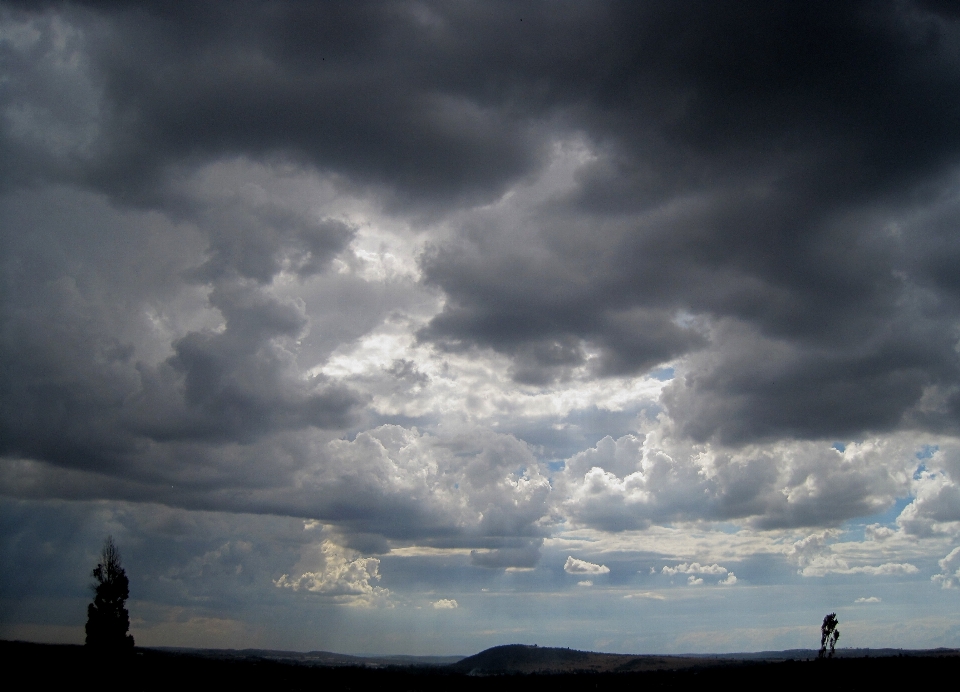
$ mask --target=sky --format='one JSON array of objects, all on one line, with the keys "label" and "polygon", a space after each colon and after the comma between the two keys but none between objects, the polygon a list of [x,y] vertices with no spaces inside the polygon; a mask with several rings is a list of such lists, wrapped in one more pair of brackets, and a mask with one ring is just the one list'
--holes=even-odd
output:
[{"label": "sky", "polygon": [[467,654],[514,642],[626,653],[732,652],[817,647],[823,615],[837,612],[842,647],[960,647],[960,11],[951,2],[693,2],[23,2],[0,0],[0,638],[82,643],[93,568],[106,535],[114,537],[130,580],[131,631],[139,645],[314,650],[375,654]]}]

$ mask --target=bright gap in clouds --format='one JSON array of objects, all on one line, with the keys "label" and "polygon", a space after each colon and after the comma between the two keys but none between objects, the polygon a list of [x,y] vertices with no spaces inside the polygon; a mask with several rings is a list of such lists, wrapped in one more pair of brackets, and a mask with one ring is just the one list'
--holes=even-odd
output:
[{"label": "bright gap in clouds", "polygon": [[419,3],[340,8],[279,3],[271,10],[215,2],[196,10],[0,3],[0,279],[0,551],[0,637],[81,642],[89,573],[105,534],[115,536],[131,579],[132,632],[140,645],[329,649],[349,653],[469,654],[496,644],[527,642],[607,651],[676,653],[815,647],[823,614],[837,611],[848,646],[915,646],[958,646],[960,503],[960,374],[957,285],[960,142],[949,114],[959,109],[958,19],[925,3],[868,3],[815,9],[800,22],[791,3],[665,8],[651,3],[533,6],[518,23],[509,4],[487,14],[458,6],[433,8],[429,23]]}]

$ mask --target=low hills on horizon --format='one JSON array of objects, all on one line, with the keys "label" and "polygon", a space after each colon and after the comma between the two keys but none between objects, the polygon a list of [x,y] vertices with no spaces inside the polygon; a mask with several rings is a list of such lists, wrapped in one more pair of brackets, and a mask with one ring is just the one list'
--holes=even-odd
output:
[{"label": "low hills on horizon", "polygon": [[[567,648],[520,644],[509,644],[491,647],[471,656],[353,655],[321,651],[300,652],[262,649],[202,649],[179,647],[149,647],[153,650],[224,660],[261,660],[298,665],[325,667],[363,667],[367,668],[412,667],[442,668],[457,673],[478,675],[575,673],[617,673],[674,670],[751,662],[805,661],[817,658],[817,649],[805,649],[717,654],[620,654],[585,651]],[[835,658],[878,658],[902,656],[918,657],[931,656],[960,656],[960,650],[941,648],[932,650],[845,648],[836,650]]]},{"label": "low hills on horizon", "polygon": [[257,649],[233,650],[139,647],[133,650],[111,652],[78,645],[39,644],[0,640],[0,655],[13,679],[23,679],[40,689],[71,688],[80,680],[108,679],[112,686],[155,692],[225,689],[270,689],[345,692],[361,689],[391,689],[445,692],[454,688],[463,692],[549,692],[593,686],[615,692],[633,692],[642,687],[683,690],[712,688],[763,689],[786,684],[800,688],[820,688],[827,679],[834,689],[900,688],[915,684],[918,679],[953,679],[960,661],[960,649],[941,649],[926,651],[890,649],[837,651],[837,660],[816,662],[814,649],[746,654],[672,656],[611,654],[517,644],[494,647],[452,663],[444,662],[459,657],[355,656],[316,651],[306,653]]},{"label": "low hills on horizon", "polygon": [[413,666],[441,667],[454,664],[464,659],[462,655],[441,656],[427,655],[355,655],[316,650],[307,652],[253,648],[241,649],[215,649],[161,646],[163,647],[142,647],[156,651],[190,655],[223,660],[258,659],[294,664],[333,667],[368,667]]}]

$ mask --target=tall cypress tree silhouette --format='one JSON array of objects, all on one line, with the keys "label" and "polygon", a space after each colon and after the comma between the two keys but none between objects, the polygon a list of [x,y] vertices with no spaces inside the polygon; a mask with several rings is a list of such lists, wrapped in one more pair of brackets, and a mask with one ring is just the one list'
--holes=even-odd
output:
[{"label": "tall cypress tree silhouette", "polygon": [[88,605],[88,617],[86,625],[86,645],[102,649],[131,649],[134,645],[134,638],[128,633],[129,625],[129,615],[124,603],[129,598],[129,581],[121,564],[119,551],[113,541],[112,537],[108,536],[101,551],[100,560],[92,574],[96,581],[93,586],[95,593],[94,602]]}]

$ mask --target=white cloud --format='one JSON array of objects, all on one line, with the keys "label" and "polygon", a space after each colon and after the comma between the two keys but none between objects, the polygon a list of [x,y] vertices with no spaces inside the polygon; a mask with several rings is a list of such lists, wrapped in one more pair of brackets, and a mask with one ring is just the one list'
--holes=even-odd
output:
[{"label": "white cloud", "polygon": [[[353,440],[340,439],[310,446],[310,462],[296,474],[298,501],[336,516],[338,508],[348,507],[367,523],[367,531],[416,535],[446,529],[498,537],[536,534],[536,524],[549,513],[550,482],[542,473],[530,446],[513,436],[468,426],[433,435],[394,425],[385,425],[357,434]],[[485,566],[508,567],[533,567],[539,559],[539,539],[522,539],[522,545],[475,553],[474,561]]]},{"label": "white cloud", "polygon": [[851,443],[841,452],[826,443],[787,440],[767,445],[728,447],[714,443],[695,443],[681,435],[671,417],[661,413],[655,421],[647,423],[642,433],[602,438],[596,445],[569,458],[556,484],[564,511],[581,525],[612,531],[648,528],[651,524],[695,520],[738,519],[760,528],[805,526],[868,515],[887,509],[897,498],[909,495],[917,445],[914,436],[903,434]]},{"label": "white cloud", "polygon": [[680,574],[685,574],[689,575],[687,585],[699,585],[705,582],[702,578],[697,578],[696,575],[726,575],[725,578],[718,581],[718,585],[732,586],[738,582],[737,578],[734,573],[730,571],[726,568],[716,563],[712,564],[701,564],[699,562],[681,563],[673,567],[668,566],[664,566],[660,572],[665,575],[672,576]]},{"label": "white cloud", "polygon": [[897,532],[896,530],[879,524],[872,524],[865,527],[864,531],[867,538],[874,541],[885,541],[892,537],[896,536]]},{"label": "white cloud", "polygon": [[[909,534],[920,536],[931,536],[937,534],[956,534],[960,529],[960,486],[944,471],[935,472],[925,471],[914,481],[912,490],[915,498],[901,513],[896,522]],[[943,458],[943,453],[938,453],[935,457],[938,461]]]},{"label": "white cloud", "polygon": [[588,587],[593,586],[593,581],[589,580],[578,581],[577,585],[583,587]]},{"label": "white cloud", "polygon": [[373,585],[371,581],[379,581],[379,559],[370,557],[361,557],[356,553],[326,540],[321,543],[312,545],[305,548],[292,576],[284,574],[274,581],[275,586],[296,591],[303,590],[327,597],[339,603],[364,606],[388,605],[389,590]]},{"label": "white cloud", "polygon": [[860,573],[870,575],[897,575],[914,574],[919,572],[918,568],[912,564],[908,563],[884,563],[877,566],[866,565],[851,568],[845,573],[855,574]]},{"label": "white cloud", "polygon": [[458,602],[454,599],[441,599],[432,603],[432,607],[435,609],[455,609],[459,607]]},{"label": "white cloud", "polygon": [[604,565],[591,563],[568,556],[564,566],[564,571],[570,574],[598,575],[605,574],[610,572],[609,568]]},{"label": "white cloud", "polygon": [[696,561],[692,563],[681,563],[674,567],[664,566],[662,570],[662,574],[673,576],[677,574],[695,574],[718,575],[727,574],[729,570],[717,564],[707,565],[702,565]]},{"label": "white cloud", "polygon": [[957,547],[938,562],[941,572],[932,576],[932,580],[940,583],[943,589],[957,588],[960,584],[960,547]]},{"label": "white cloud", "polygon": [[623,599],[641,599],[662,600],[666,600],[666,596],[658,592],[645,591],[643,592],[637,592],[625,595]]},{"label": "white cloud", "polygon": [[828,538],[835,537],[840,533],[835,530],[826,530],[808,536],[794,543],[787,552],[788,556],[798,564],[798,574],[809,577],[820,577],[830,574],[861,574],[875,576],[906,575],[918,573],[918,568],[909,562],[897,563],[889,562],[876,565],[850,565],[847,560],[834,552],[833,546],[827,543]]},{"label": "white cloud", "polygon": [[882,599],[878,597],[873,596],[869,597],[863,597],[857,598],[854,602],[858,604],[878,603],[882,601]]}]

